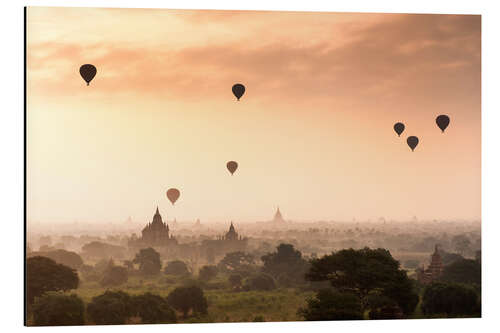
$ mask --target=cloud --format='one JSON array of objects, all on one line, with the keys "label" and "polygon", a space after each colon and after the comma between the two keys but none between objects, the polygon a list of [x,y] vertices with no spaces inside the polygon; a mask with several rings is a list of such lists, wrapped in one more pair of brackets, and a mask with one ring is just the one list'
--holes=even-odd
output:
[{"label": "cloud", "polygon": [[[78,94],[84,84],[77,74],[79,65],[90,62],[98,67],[98,75],[93,83],[97,94],[134,94],[148,96],[164,96],[186,100],[204,100],[208,98],[226,98],[233,82],[241,82],[247,85],[247,93],[260,100],[286,99],[298,101],[317,99],[351,99],[403,96],[414,91],[421,97],[437,94],[452,95],[471,86],[460,82],[480,80],[481,16],[447,15],[388,15],[388,19],[367,26],[345,23],[341,28],[343,36],[334,35],[330,26],[324,29],[315,43],[298,43],[285,32],[300,28],[289,22],[276,22],[266,28],[270,31],[283,28],[282,38],[267,41],[265,35],[254,35],[255,42],[248,36],[240,41],[221,41],[177,49],[169,49],[168,44],[155,47],[100,42],[81,46],[76,43],[32,43],[28,47],[29,86],[37,92],[52,95]],[[214,13],[215,18],[225,17],[224,22],[230,30],[237,13]],[[358,20],[364,20],[361,13]]]}]

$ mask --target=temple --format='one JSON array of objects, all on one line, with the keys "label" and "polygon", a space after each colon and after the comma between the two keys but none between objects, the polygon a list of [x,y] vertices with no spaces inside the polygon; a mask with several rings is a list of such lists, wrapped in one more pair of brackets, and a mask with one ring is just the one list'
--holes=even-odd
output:
[{"label": "temple", "polygon": [[279,208],[279,206],[278,205],[277,210],[272,221],[274,223],[283,224],[281,223],[286,223],[286,222],[283,218]]},{"label": "temple", "polygon": [[140,242],[146,245],[153,246],[157,246],[168,245],[172,243],[176,243],[175,239],[171,234],[170,236],[169,227],[166,223],[162,221],[158,206],[156,212],[153,217],[153,221],[147,224],[142,231],[142,237],[140,240]]},{"label": "temple", "polygon": [[442,262],[441,257],[438,250],[438,245],[435,245],[435,250],[431,257],[431,263],[426,270],[423,266],[417,270],[417,280],[422,283],[425,284],[431,283],[436,280],[441,276],[443,270],[443,266]]}]

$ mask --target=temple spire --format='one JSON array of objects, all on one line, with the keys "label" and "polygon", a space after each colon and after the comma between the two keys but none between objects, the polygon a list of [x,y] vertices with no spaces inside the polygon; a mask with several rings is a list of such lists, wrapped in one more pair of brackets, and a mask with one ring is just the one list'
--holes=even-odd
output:
[{"label": "temple spire", "polygon": [[158,205],[156,211],[155,215],[159,215],[159,210]]}]

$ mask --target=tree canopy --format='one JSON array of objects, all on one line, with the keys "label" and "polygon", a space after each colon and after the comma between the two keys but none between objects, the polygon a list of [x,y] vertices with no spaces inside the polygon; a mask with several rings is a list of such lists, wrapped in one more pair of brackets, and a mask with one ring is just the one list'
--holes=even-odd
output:
[{"label": "tree canopy", "polygon": [[79,269],[83,265],[83,261],[81,257],[77,253],[60,249],[50,251],[42,252],[33,252],[29,253],[29,257],[40,256],[46,257],[51,259],[58,263],[69,267],[75,269]]},{"label": "tree canopy", "polygon": [[341,292],[349,292],[358,296],[364,309],[368,309],[369,306],[367,297],[372,294],[377,294],[386,296],[396,301],[405,313],[411,313],[418,302],[418,296],[415,291],[411,282],[407,276],[406,272],[399,268],[399,262],[392,257],[389,251],[382,249],[373,249],[365,248],[360,250],[348,249],[341,250],[312,261],[310,271],[306,274],[306,278],[312,281],[330,281],[331,285]]},{"label": "tree canopy", "polygon": [[217,267],[212,265],[206,265],[202,267],[199,272],[199,279],[203,281],[209,281],[214,278],[215,278],[218,272]]},{"label": "tree canopy", "polygon": [[150,293],[145,293],[145,294],[134,296],[132,298],[132,302],[133,314],[141,318],[141,322],[146,324],[165,323],[174,323],[177,321],[175,313],[173,309],[169,305],[166,298],[162,297],[158,295],[154,295]]},{"label": "tree canopy", "polygon": [[448,282],[452,282],[470,284],[474,284],[481,285],[481,265],[478,261],[469,259],[462,259],[454,262],[444,267],[440,280]]},{"label": "tree canopy", "polygon": [[178,287],[169,294],[167,298],[169,304],[175,309],[183,313],[183,317],[187,317],[190,311],[194,313],[206,314],[207,312],[208,305],[202,289],[196,286],[191,286],[187,287]]},{"label": "tree canopy", "polygon": [[261,259],[264,264],[262,271],[271,275],[276,278],[283,274],[290,280],[296,282],[303,282],[305,274],[309,268],[308,262],[302,258],[301,252],[295,249],[293,245],[289,244],[281,244],[277,247],[277,251],[273,253],[269,253],[261,257]]},{"label": "tree canopy", "polygon": [[120,291],[115,292],[111,291],[106,291],[106,292],[98,296],[92,298],[91,302],[87,306],[87,314],[92,322],[99,325],[114,325],[125,324],[127,319],[133,314],[133,309],[130,296],[127,293]]},{"label": "tree canopy", "polygon": [[165,274],[181,276],[185,275],[189,275],[190,273],[189,269],[185,262],[179,260],[175,260],[167,263],[167,265],[164,270]]},{"label": "tree canopy", "polygon": [[427,315],[440,315],[444,314],[450,317],[463,316],[469,316],[480,315],[480,308],[479,297],[473,289],[459,284],[451,283],[445,283],[437,282],[429,285],[425,288],[422,301],[422,311]]},{"label": "tree canopy", "polygon": [[147,248],[145,249],[141,249],[136,255],[133,262],[139,265],[139,270],[141,274],[148,275],[154,275],[159,273],[161,269],[161,265],[160,254],[152,248]]},{"label": "tree canopy", "polygon": [[36,299],[33,306],[33,321],[35,326],[53,326],[76,325],[84,325],[84,304],[82,300],[75,295],[51,294],[50,293]]},{"label": "tree canopy", "polygon": [[307,306],[299,309],[298,314],[304,317],[305,320],[310,321],[333,320],[354,320],[363,319],[363,310],[359,298],[355,295],[351,293],[343,293],[335,291],[331,289],[322,289],[312,298],[308,299]]},{"label": "tree canopy", "polygon": [[250,254],[240,251],[235,252],[227,253],[224,258],[220,261],[218,265],[218,269],[223,272],[235,272],[243,274],[248,274],[256,269],[254,257]]},{"label": "tree canopy", "polygon": [[66,291],[77,288],[79,283],[78,273],[73,269],[64,265],[56,263],[55,261],[49,258],[38,256],[27,258],[27,295],[28,301],[31,305],[35,298],[40,296],[49,291]]}]

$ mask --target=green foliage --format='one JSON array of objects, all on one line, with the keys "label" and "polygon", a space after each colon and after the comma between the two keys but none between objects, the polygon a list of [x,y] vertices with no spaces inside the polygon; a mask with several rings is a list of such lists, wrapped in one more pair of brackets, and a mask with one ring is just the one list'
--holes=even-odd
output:
[{"label": "green foliage", "polygon": [[52,259],[57,263],[62,264],[71,268],[75,269],[79,269],[83,265],[83,261],[81,257],[75,252],[60,249],[44,252],[31,252],[28,257],[41,256],[46,257]]},{"label": "green foliage", "polygon": [[146,293],[141,295],[135,296],[132,297],[132,302],[133,312],[135,316],[141,317],[141,322],[146,324],[165,323],[175,323],[177,320],[174,310],[170,307],[166,299],[158,295],[154,295],[150,293]]},{"label": "green foliage", "polygon": [[112,286],[117,286],[126,283],[128,280],[128,272],[127,268],[119,266],[111,265],[105,270],[105,271],[101,280],[100,279],[100,284],[105,287]]},{"label": "green foliage", "polygon": [[253,320],[253,322],[265,322],[265,318],[263,316],[259,315],[257,316],[255,316]]},{"label": "green foliage", "polygon": [[239,274],[234,273],[236,274],[231,274],[228,279],[229,283],[230,283],[231,287],[235,288],[237,287],[241,287],[242,283],[242,276]]},{"label": "green foliage", "polygon": [[373,294],[368,297],[368,302],[370,306],[369,317],[371,319],[399,319],[403,318],[403,311],[394,300],[388,297],[381,295]]},{"label": "green foliage", "polygon": [[279,276],[285,274],[288,278],[289,282],[294,282],[303,283],[305,274],[309,268],[308,262],[302,258],[301,252],[295,249],[293,245],[289,244],[280,244],[277,248],[277,252],[267,254],[261,257],[264,264],[262,271],[271,275],[276,278]]},{"label": "green foliage", "polygon": [[255,258],[250,254],[239,251],[235,252],[227,253],[223,259],[219,262],[218,267],[219,271],[229,273],[239,273],[245,275],[249,274],[256,271]]},{"label": "green foliage", "polygon": [[114,292],[110,291],[106,291],[106,292],[98,296],[92,298],[92,301],[87,306],[87,314],[92,322],[99,325],[114,325],[125,324],[126,320],[133,314],[133,309],[130,296],[126,293],[121,291]]},{"label": "green foliage", "polygon": [[317,292],[316,296],[307,300],[307,307],[298,309],[298,314],[308,321],[335,320],[354,320],[363,319],[363,313],[362,306],[358,297],[352,293],[343,293],[337,292],[331,289],[323,289]]},{"label": "green foliage", "polygon": [[58,263],[51,259],[46,257],[36,256],[27,259],[27,293],[28,303],[32,304],[36,297],[38,297],[49,291],[66,291],[77,288],[79,283],[78,275],[74,269]]},{"label": "green foliage", "polygon": [[84,325],[84,304],[82,300],[74,294],[69,296],[60,294],[47,294],[36,299],[33,306],[33,321],[35,326],[54,326],[77,325]]},{"label": "green foliage", "polygon": [[433,315],[444,314],[450,317],[463,316],[480,316],[480,305],[478,296],[473,289],[465,286],[453,283],[443,283],[439,282],[428,285],[425,289],[422,301],[422,310],[425,315]]},{"label": "green foliage", "polygon": [[154,275],[159,273],[161,269],[161,265],[160,254],[152,248],[148,248],[142,249],[136,255],[133,262],[139,265],[139,270],[141,274],[149,276]]},{"label": "green foliage", "polygon": [[456,261],[464,259],[461,254],[447,252],[443,250],[439,250],[439,254],[441,255],[442,262],[444,266],[446,266]]},{"label": "green foliage", "polygon": [[360,250],[348,249],[341,250],[325,256],[321,258],[312,260],[310,269],[306,276],[306,278],[312,281],[330,281],[331,285],[339,291],[353,293],[358,296],[361,301],[363,309],[368,309],[367,297],[374,292],[391,298],[403,309],[404,313],[408,314],[412,312],[418,302],[418,296],[415,291],[413,285],[407,276],[406,272],[399,269],[399,262],[392,257],[389,251],[382,249],[373,249],[365,248]]},{"label": "green foliage", "polygon": [[208,306],[207,300],[205,297],[202,289],[196,286],[192,286],[190,287],[179,287],[175,289],[169,294],[167,299],[169,304],[175,309],[183,313],[184,317],[187,317],[190,311],[192,310],[193,314],[206,314]]},{"label": "green foliage", "polygon": [[176,261],[171,261],[167,263],[167,265],[164,270],[165,274],[181,276],[187,275],[191,274],[187,266],[184,262],[179,260],[174,260]]},{"label": "green foliage", "polygon": [[478,261],[474,260],[466,259],[462,259],[456,261],[449,265],[445,266],[442,274],[440,280],[447,282],[452,282],[470,284],[474,284],[481,285],[481,265]]},{"label": "green foliage", "polygon": [[217,267],[212,265],[206,265],[201,268],[199,272],[199,279],[203,281],[209,281],[216,277],[216,276],[218,272]]},{"label": "green foliage", "polygon": [[267,291],[272,290],[276,288],[276,285],[274,280],[272,276],[269,275],[264,273],[260,273],[252,276],[247,279],[243,287],[244,290],[256,290]]}]

